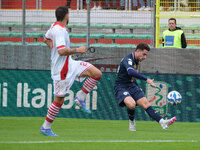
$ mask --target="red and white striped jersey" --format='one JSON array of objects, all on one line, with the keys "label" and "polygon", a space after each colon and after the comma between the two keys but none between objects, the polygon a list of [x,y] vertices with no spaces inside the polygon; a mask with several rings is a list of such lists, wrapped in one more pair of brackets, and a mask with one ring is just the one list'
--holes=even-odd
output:
[{"label": "red and white striped jersey", "polygon": [[46,32],[45,37],[46,40],[51,40],[52,44],[51,59],[51,76],[53,80],[63,80],[65,79],[70,68],[69,67],[70,65],[74,65],[72,64],[74,60],[72,60],[71,55],[67,56],[60,56],[58,52],[60,50],[66,48],[70,48],[70,41],[68,32],[66,27],[57,22],[56,21],[55,23],[53,23],[49,30]]}]

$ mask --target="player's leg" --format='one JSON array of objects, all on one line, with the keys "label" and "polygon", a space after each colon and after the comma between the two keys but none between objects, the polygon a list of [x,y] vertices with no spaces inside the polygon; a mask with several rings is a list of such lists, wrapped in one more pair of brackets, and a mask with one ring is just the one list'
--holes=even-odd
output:
[{"label": "player's leg", "polygon": [[143,97],[141,98],[136,101],[137,105],[144,109],[152,119],[156,120],[162,127],[163,129],[167,129],[169,125],[173,124],[175,122],[176,118],[177,117],[170,118],[172,119],[165,120],[160,116],[158,112],[153,109],[150,105],[150,104],[146,98],[147,97]]},{"label": "player's leg", "polygon": [[124,101],[124,102],[127,107],[127,111],[129,118],[129,131],[136,131],[135,120],[135,111],[136,103],[134,99],[130,96],[129,96],[125,98]]},{"label": "player's leg", "polygon": [[129,130],[132,131],[136,131],[135,124],[135,111],[136,103],[135,101],[130,94],[128,89],[126,89],[123,85],[117,84],[114,87],[114,92],[115,96],[118,101],[119,106],[124,107],[122,106],[126,106],[127,107],[127,111],[129,118]]},{"label": "player's leg", "polygon": [[50,106],[47,112],[47,115],[45,120],[41,128],[40,133],[48,136],[58,136],[51,130],[51,126],[57,115],[58,114],[61,107],[64,101],[64,97],[59,97],[55,96],[55,98],[53,102]]},{"label": "player's leg", "polygon": [[51,131],[51,126],[53,122],[57,116],[61,107],[62,106],[64,102],[64,98],[67,92],[68,88],[70,88],[71,85],[65,83],[69,83],[67,81],[63,80],[59,81],[55,81],[53,82],[54,84],[54,93],[55,97],[53,102],[50,106],[47,112],[46,118],[41,128],[40,133],[48,136],[56,136],[58,135],[54,134],[52,130]]},{"label": "player's leg", "polygon": [[153,109],[150,105],[151,104],[147,101],[146,97],[142,97],[144,98],[139,98],[141,99],[137,100],[137,105],[144,109],[148,114],[149,116],[158,122],[159,122],[162,117],[158,114],[158,112]]},{"label": "player's leg", "polygon": [[75,99],[76,104],[84,109],[87,113],[91,113],[91,111],[90,110],[86,108],[85,103],[84,101],[88,93],[92,92],[91,91],[96,85],[101,78],[102,74],[100,70],[95,67],[95,66],[92,65],[85,70],[84,71],[81,75],[81,77],[88,77],[85,81],[81,90],[79,91],[78,92]]},{"label": "player's leg", "polygon": [[101,71],[94,66],[93,65],[87,69],[82,75],[84,78],[84,76],[88,76],[89,78],[86,79],[82,88],[82,92],[83,91],[87,94],[90,92],[101,78],[102,74]]}]

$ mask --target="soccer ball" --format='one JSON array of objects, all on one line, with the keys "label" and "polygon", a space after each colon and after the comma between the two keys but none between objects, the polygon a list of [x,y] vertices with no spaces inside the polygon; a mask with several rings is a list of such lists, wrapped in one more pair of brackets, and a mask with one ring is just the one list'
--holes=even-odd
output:
[{"label": "soccer ball", "polygon": [[177,91],[172,91],[168,93],[167,98],[168,103],[172,105],[176,105],[181,103],[182,99],[182,98],[181,94]]}]

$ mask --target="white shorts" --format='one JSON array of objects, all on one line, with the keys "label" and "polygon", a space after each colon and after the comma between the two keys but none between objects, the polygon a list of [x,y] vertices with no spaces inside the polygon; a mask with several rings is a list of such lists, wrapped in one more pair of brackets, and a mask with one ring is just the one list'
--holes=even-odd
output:
[{"label": "white shorts", "polygon": [[67,74],[67,76],[65,80],[55,80],[53,81],[54,87],[54,95],[60,97],[64,97],[69,89],[70,89],[74,82],[74,80],[76,80],[80,82],[81,82],[86,78],[81,75],[93,65],[87,62],[81,61],[74,61],[73,64],[73,66],[70,66],[70,68]]}]

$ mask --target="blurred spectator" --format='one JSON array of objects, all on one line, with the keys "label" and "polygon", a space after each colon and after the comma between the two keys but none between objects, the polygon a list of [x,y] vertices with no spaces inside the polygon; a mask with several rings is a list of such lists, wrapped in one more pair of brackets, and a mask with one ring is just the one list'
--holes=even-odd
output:
[{"label": "blurred spectator", "polygon": [[164,0],[160,0],[160,11],[163,11],[164,9]]},{"label": "blurred spectator", "polygon": [[162,40],[163,46],[163,48],[186,48],[187,46],[186,40],[183,30],[179,27],[176,26],[176,19],[174,18],[170,18],[168,21],[168,23],[169,29],[164,31],[163,34]]},{"label": "blurred spectator", "polygon": [[106,0],[106,5],[105,9],[116,9],[117,8],[116,5],[116,0],[113,0],[112,4],[113,3],[112,7],[111,5],[110,7],[110,0]]},{"label": "blurred spectator", "polygon": [[[144,0],[139,0],[139,2],[141,6],[142,7],[138,9],[138,5],[137,0],[133,0],[133,10],[143,11],[141,10],[147,11],[151,10],[151,6],[150,8],[151,4],[150,0],[147,0],[147,7],[145,7],[145,5]],[[118,9],[123,10],[125,9],[125,0],[120,0],[120,8]]]},{"label": "blurred spectator", "polygon": [[[66,0],[66,6],[69,8],[71,8],[71,0]],[[85,1],[87,0],[83,0],[83,10],[85,7]]]},{"label": "blurred spectator", "polygon": [[180,1],[184,6],[188,6],[188,0],[180,0]]},{"label": "blurred spectator", "polygon": [[71,6],[71,0],[66,0],[66,5],[69,9]]},{"label": "blurred spectator", "polygon": [[[94,8],[93,6],[92,10],[101,10],[102,8],[102,1],[100,0],[93,0],[94,4]],[[97,5],[98,2],[98,7]]]},{"label": "blurred spectator", "polygon": [[83,9],[85,9],[85,4],[86,0],[83,0]]},{"label": "blurred spectator", "polygon": [[[174,9],[174,5],[175,1],[173,0],[167,0],[166,3],[167,7],[168,5],[167,11],[173,11]],[[177,5],[178,3],[177,2],[179,1],[176,1]],[[178,8],[178,5],[177,6]]]},{"label": "blurred spectator", "polygon": [[[150,11],[151,9],[151,4],[150,0],[147,0],[147,4],[146,8],[145,5],[144,0],[139,0],[139,2],[141,6],[142,7],[137,10],[140,11],[144,11],[142,10],[146,11]],[[135,2],[137,7],[137,0],[134,0],[134,4]],[[135,4],[134,5],[135,7]]]},{"label": "blurred spectator", "polygon": [[174,7],[174,0],[161,0],[160,3],[160,10],[163,11],[163,10],[166,11],[173,11],[174,9],[173,5]]},{"label": "blurred spectator", "polygon": [[197,0],[197,11],[200,11],[200,0]]},{"label": "blurred spectator", "polygon": [[120,0],[120,8],[119,6],[118,10],[125,10],[125,0]]},{"label": "blurred spectator", "polygon": [[137,10],[138,9],[138,5],[137,0],[133,0],[133,9],[131,10]]}]

